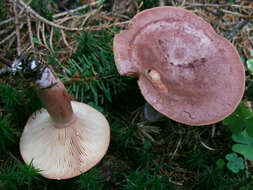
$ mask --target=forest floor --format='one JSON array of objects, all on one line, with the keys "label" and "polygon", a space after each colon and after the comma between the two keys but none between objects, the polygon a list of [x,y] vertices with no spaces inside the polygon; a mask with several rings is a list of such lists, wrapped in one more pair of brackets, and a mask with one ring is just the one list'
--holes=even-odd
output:
[{"label": "forest floor", "polygon": [[[103,189],[146,190],[175,189],[179,190],[232,189],[248,190],[253,188],[253,164],[241,155],[236,154],[244,159],[245,168],[236,173],[232,172],[227,165],[226,155],[232,153],[232,134],[224,122],[206,126],[197,127],[184,125],[168,119],[164,119],[153,122],[147,121],[143,116],[143,112],[145,101],[137,85],[137,78],[120,76],[114,64],[112,48],[114,35],[125,29],[133,16],[145,9],[165,5],[184,8],[192,11],[212,25],[216,32],[230,41],[237,49],[245,66],[247,78],[247,84],[243,102],[249,103],[253,100],[252,81],[252,76],[247,69],[246,61],[253,58],[253,2],[249,0],[191,0],[187,1],[179,0],[164,1],[160,0],[107,0],[101,1],[91,0],[67,1],[47,0],[43,1],[31,0],[2,0],[0,10],[0,190],[22,189],[35,190],[77,189],[94,190]],[[10,67],[14,60],[30,54],[52,66],[57,74],[66,86],[72,99],[87,103],[102,112],[109,121],[111,129],[111,141],[107,153],[100,163],[86,173],[72,179],[59,181],[46,179],[41,176],[30,166],[25,165],[19,152],[19,140],[26,122],[30,115],[42,106],[29,81],[17,74],[10,73]]]}]

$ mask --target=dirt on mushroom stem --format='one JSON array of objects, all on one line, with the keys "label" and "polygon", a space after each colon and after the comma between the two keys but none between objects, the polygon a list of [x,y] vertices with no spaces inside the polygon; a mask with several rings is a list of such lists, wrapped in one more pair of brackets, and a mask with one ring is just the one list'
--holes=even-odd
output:
[{"label": "dirt on mushroom stem", "polygon": [[15,63],[12,67],[13,72],[18,72],[29,82],[34,86],[36,91],[42,102],[45,107],[54,121],[57,127],[65,127],[76,120],[71,104],[71,100],[65,87],[61,81],[58,78],[51,67],[40,61],[35,59],[31,56],[28,57],[17,59]]}]

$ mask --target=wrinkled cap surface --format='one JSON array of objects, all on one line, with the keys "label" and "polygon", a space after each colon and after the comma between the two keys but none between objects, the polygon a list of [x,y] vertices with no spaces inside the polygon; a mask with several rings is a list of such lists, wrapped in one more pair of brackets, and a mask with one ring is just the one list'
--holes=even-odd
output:
[{"label": "wrinkled cap surface", "polygon": [[93,108],[85,104],[77,102],[72,102],[73,110],[77,118],[75,121],[65,128],[56,128],[54,123],[47,111],[43,109],[34,113],[29,119],[23,132],[20,142],[20,152],[26,164],[32,163],[35,168],[40,170],[40,173],[45,177],[51,179],[68,179],[79,175],[87,171],[98,163],[104,156],[109,146],[110,136],[109,124],[103,115]]},{"label": "wrinkled cap surface", "polygon": [[130,23],[128,29],[115,36],[114,41],[114,56],[116,65],[118,70],[121,75],[131,75],[139,77],[138,84],[145,99],[150,104],[158,111],[172,119],[185,124],[192,125],[205,125],[214,123],[220,121],[233,112],[241,99],[244,91],[245,81],[244,67],[236,50],[231,43],[216,33],[211,26],[201,18],[191,12],[181,8],[167,7],[159,7],[143,11],[136,15]]}]

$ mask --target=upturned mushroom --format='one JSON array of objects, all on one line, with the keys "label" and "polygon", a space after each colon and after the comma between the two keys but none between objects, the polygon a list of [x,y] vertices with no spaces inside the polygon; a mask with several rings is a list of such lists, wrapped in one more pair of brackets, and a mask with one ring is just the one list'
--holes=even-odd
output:
[{"label": "upturned mushroom", "polygon": [[244,68],[239,55],[235,47],[227,40],[217,34],[211,26],[200,17],[185,9],[165,6],[146,10],[136,15],[131,21],[127,30],[121,32],[115,36],[113,46],[115,63],[120,74],[125,75],[138,76],[138,84],[144,97],[148,103],[158,111],[170,118],[178,122],[195,126],[212,124],[222,120],[234,111],[242,98],[245,86],[245,77]]},{"label": "upturned mushroom", "polygon": [[[103,115],[99,112],[86,104],[80,103],[75,101],[71,101],[66,89],[63,84],[49,67],[42,67],[39,72],[41,73],[36,81],[36,90],[46,109],[43,108],[32,115],[27,122],[20,140],[20,151],[24,161],[28,164],[32,162],[33,166],[41,171],[40,172],[44,177],[52,179],[65,179],[77,176],[87,171],[98,163],[104,156],[109,146],[110,136],[109,124]],[[41,63],[32,60],[31,67],[34,68],[38,68]]]}]

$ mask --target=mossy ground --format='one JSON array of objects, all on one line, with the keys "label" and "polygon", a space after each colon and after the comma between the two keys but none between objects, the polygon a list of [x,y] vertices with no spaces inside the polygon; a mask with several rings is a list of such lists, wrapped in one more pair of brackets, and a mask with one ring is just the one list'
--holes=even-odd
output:
[{"label": "mossy ground", "polygon": [[[88,19],[85,24],[86,30],[82,32],[65,31],[65,39],[68,43],[63,42],[63,36],[59,28],[55,29],[52,41],[53,51],[50,42],[50,26],[45,25],[46,42],[36,34],[36,17],[31,20],[34,36],[33,40],[35,45],[36,55],[44,61],[53,66],[56,72],[67,87],[69,93],[73,99],[90,104],[103,113],[108,119],[111,129],[111,142],[107,153],[101,162],[91,170],[73,179],[60,181],[44,179],[31,165],[26,166],[20,156],[18,143],[27,119],[36,110],[43,106],[30,84],[19,76],[15,76],[7,72],[1,72],[0,85],[0,189],[7,190],[17,189],[40,190],[73,189],[96,190],[100,189],[147,190],[175,189],[180,190],[214,189],[225,190],[237,189],[244,190],[253,189],[253,180],[251,176],[253,171],[252,162],[246,161],[247,169],[241,171],[237,174],[232,173],[226,166],[225,155],[232,152],[231,147],[233,143],[229,129],[221,122],[210,126],[196,127],[186,126],[168,119],[155,122],[149,122],[144,119],[143,114],[144,99],[138,87],[136,78],[124,77],[119,76],[115,67],[112,49],[113,38],[115,34],[127,27],[126,23],[140,10],[164,4],[172,6],[182,6],[193,11],[210,23],[219,34],[229,39],[237,48],[243,60],[252,59],[252,28],[253,4],[248,1],[213,1],[209,0],[187,1],[175,1],[141,0],[125,1],[124,7],[121,1],[106,0],[101,2],[95,7],[88,7],[79,11],[78,15],[87,14]],[[89,1],[81,1],[61,7],[58,1],[49,1],[41,4],[34,0],[30,5],[42,16],[53,21],[53,15],[83,5]],[[0,64],[2,69],[6,69],[8,64],[16,58],[16,43],[15,36],[0,45]],[[0,14],[0,23],[14,16],[11,1],[5,0],[1,3]],[[22,49],[30,43],[24,17],[20,17],[20,22],[24,23],[24,27],[20,29]],[[0,31],[9,30],[0,34],[0,41],[6,38],[10,32],[14,31],[13,22],[0,25]],[[243,101],[252,100],[251,85],[251,76],[247,74],[247,89]],[[90,4],[96,2],[90,0]],[[242,22],[243,26],[237,24]],[[47,9],[50,4],[51,9]]]}]

